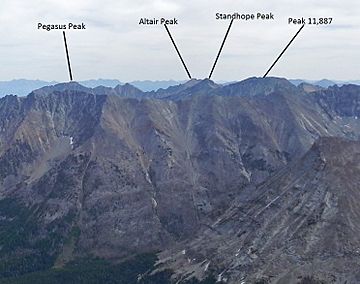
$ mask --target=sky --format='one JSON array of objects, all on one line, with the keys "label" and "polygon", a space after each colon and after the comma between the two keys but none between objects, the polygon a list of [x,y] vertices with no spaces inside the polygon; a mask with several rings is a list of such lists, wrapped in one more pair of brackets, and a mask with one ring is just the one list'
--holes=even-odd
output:
[{"label": "sky", "polygon": [[215,19],[215,13],[274,13],[275,21],[234,21],[234,22],[212,77],[215,81],[233,81],[255,76],[261,77],[301,26],[288,24],[288,17],[333,17],[333,23],[328,26],[306,26],[270,73],[269,76],[315,80],[324,78],[336,80],[360,80],[360,1],[356,0],[296,0],[220,0],[71,0],[0,0],[0,81],[23,78],[53,81],[68,81],[68,74],[62,32],[37,30],[38,23],[51,24],[86,23],[86,31],[66,31],[73,73],[75,81],[100,78],[117,79],[123,82],[138,80],[187,80],[187,75],[163,26],[147,26],[139,25],[140,18],[164,17],[165,18],[178,18],[179,24],[169,28],[187,65],[192,77],[200,79],[208,76],[230,21]]}]

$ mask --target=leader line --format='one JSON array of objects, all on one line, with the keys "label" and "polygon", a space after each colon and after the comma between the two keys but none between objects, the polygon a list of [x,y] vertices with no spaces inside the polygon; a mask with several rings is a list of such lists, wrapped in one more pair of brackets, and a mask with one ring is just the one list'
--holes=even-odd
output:
[{"label": "leader line", "polygon": [[183,59],[175,42],[166,24],[164,24],[164,26],[172,42],[179,57],[182,63],[189,78],[191,80],[192,78],[188,69]]},{"label": "leader line", "polygon": [[69,53],[67,43],[65,31],[63,31],[63,35],[65,47],[66,54],[68,66],[69,75],[70,77],[70,81],[73,81],[73,79],[71,67]]},{"label": "leader line", "polygon": [[284,49],[273,63],[263,77],[264,79],[276,64],[288,48],[299,34],[304,27],[305,25],[304,23],[294,36]]},{"label": "leader line", "polygon": [[224,38],[218,53],[212,68],[208,78],[211,79],[211,77],[217,64],[219,58],[225,43],[229,33],[234,20],[234,19],[233,17],[230,23]]}]

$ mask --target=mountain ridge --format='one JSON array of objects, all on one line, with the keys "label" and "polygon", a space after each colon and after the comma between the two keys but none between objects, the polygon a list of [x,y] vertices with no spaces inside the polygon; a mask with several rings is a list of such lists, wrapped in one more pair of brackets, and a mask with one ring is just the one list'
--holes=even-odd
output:
[{"label": "mountain ridge", "polygon": [[[325,89],[307,84],[301,84],[297,87],[292,84],[291,82],[284,78],[271,77],[261,78],[252,77],[241,81],[225,85],[220,85],[208,79],[199,80],[195,79],[190,80],[182,84],[171,86],[165,89],[160,89],[156,91],[144,92],[129,83],[122,85],[118,85],[113,88],[109,87],[100,86],[93,88],[86,87],[77,82],[62,83],[51,86],[47,86],[34,90],[35,93],[49,93],[53,91],[62,91],[66,90],[81,91],[88,93],[104,95],[111,94],[135,98],[146,98],[169,99],[175,100],[201,93],[205,93],[213,95],[227,96],[236,95],[237,90],[241,90],[241,95],[247,96],[266,95],[276,92],[299,93],[309,93],[327,89]],[[356,88],[357,85],[351,84],[340,86],[330,86],[328,89],[332,90],[338,88],[349,86],[349,88]]]},{"label": "mountain ridge", "polygon": [[[0,251],[0,277],[7,277],[64,266],[79,258],[90,256],[116,261],[142,253],[157,253],[161,264],[157,269],[170,269],[177,280],[195,277],[201,280],[213,275],[227,278],[234,282],[244,276],[238,273],[255,271],[258,278],[285,273],[280,266],[261,268],[262,258],[270,262],[272,247],[282,251],[291,251],[291,238],[287,231],[298,218],[305,222],[314,217],[317,224],[322,224],[316,217],[318,212],[312,197],[326,205],[326,184],[339,185],[339,180],[335,180],[334,172],[341,171],[340,182],[348,180],[348,172],[342,172],[343,162],[356,174],[357,142],[360,137],[360,122],[357,118],[360,102],[360,87],[353,85],[323,89],[308,92],[294,86],[283,78],[253,78],[227,86],[218,85],[209,80],[195,80],[157,92],[148,92],[145,98],[142,92],[130,85],[113,88],[87,88],[75,83],[49,87],[34,91],[26,97],[8,96],[0,99],[0,234],[5,241]],[[302,255],[303,244],[295,241],[294,246],[306,270],[302,273],[287,276],[291,279],[313,275],[320,279],[327,280],[332,271],[325,270],[313,271],[307,266],[313,254]],[[283,198],[291,204],[302,202],[300,215],[272,201],[290,184],[297,184],[297,180],[302,181]],[[272,214],[257,214],[265,222],[255,225],[244,219],[242,212],[258,212],[270,203],[266,210],[277,213],[279,209],[285,214],[276,214],[278,222],[270,226]],[[266,231],[273,235],[279,234],[284,244],[267,245]],[[356,276],[344,268],[342,272],[334,275],[339,279],[351,279]],[[297,266],[288,254],[281,261],[285,269]],[[234,247],[243,248],[241,255],[243,268],[234,258]],[[321,240],[321,235],[305,227],[304,232]],[[314,191],[301,173],[309,177],[318,189]],[[20,268],[11,261],[22,261],[22,254],[28,259]],[[249,236],[244,244],[238,241],[237,235]],[[329,175],[322,176],[325,164]],[[301,199],[301,191],[310,198]],[[328,141],[323,136],[337,137]],[[321,182],[317,183],[317,174],[321,175]],[[337,159],[328,158],[334,152]],[[355,190],[349,183],[349,192]],[[229,266],[234,268],[222,273]]]},{"label": "mountain ridge", "polygon": [[[7,95],[13,94],[21,96],[25,96],[29,94],[33,90],[52,85],[61,84],[60,82],[52,81],[33,80],[19,79],[8,81],[0,81],[0,97]],[[148,91],[157,90],[161,88],[166,88],[173,85],[184,83],[184,81],[178,81],[172,80],[164,81],[154,81],[147,80],[143,81],[134,81],[129,83],[140,89],[143,91]],[[79,83],[88,88],[105,87],[109,87],[114,88],[118,85],[126,85],[119,80],[113,79],[93,79],[91,80],[80,81]]]},{"label": "mountain ridge", "polygon": [[[52,81],[53,82],[38,80],[15,79],[17,80],[5,81],[0,81],[0,97],[11,94],[22,96],[26,96],[32,91],[47,86],[51,86],[60,82]],[[173,86],[186,83],[186,81],[167,80],[157,81],[143,80],[145,81],[133,81],[128,83],[145,92],[157,91],[160,89],[164,89]],[[347,84],[353,84],[360,85],[359,81],[354,80],[352,81],[340,81],[336,80],[332,81],[324,79],[319,81],[304,80],[298,79],[295,80],[289,79],[291,83],[297,86],[303,83],[326,88],[336,84],[340,86]],[[93,79],[91,80],[80,81],[79,83],[88,88],[105,87],[109,87],[113,88],[119,85],[125,85],[121,81],[114,79]],[[221,81],[216,84],[223,85],[229,85],[237,82],[229,82]]]}]

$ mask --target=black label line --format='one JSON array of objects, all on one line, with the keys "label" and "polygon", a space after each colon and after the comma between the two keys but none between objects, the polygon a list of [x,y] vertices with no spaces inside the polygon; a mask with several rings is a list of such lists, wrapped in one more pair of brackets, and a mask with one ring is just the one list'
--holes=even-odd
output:
[{"label": "black label line", "polygon": [[189,78],[190,79],[192,79],[191,75],[183,59],[175,42],[166,24],[164,24],[164,26],[171,40],[178,55],[182,63]]},{"label": "black label line", "polygon": [[219,58],[225,43],[229,33],[234,20],[233,18],[230,23],[224,38],[218,53],[212,68],[208,78],[211,79],[211,77],[217,64]]},{"label": "black label line", "polygon": [[72,71],[70,61],[69,53],[67,43],[65,31],[63,31],[63,35],[65,47],[66,54],[68,66],[69,75],[70,77],[70,81],[73,81]]},{"label": "black label line", "polygon": [[300,29],[297,32],[291,40],[283,50],[277,58],[270,67],[263,77],[264,79],[276,64],[285,52],[295,39],[304,27],[305,25],[306,24],[302,25]]}]

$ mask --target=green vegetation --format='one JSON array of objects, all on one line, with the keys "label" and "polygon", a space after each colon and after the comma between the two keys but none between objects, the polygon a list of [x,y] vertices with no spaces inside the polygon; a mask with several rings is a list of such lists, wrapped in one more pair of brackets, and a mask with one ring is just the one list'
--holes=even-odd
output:
[{"label": "green vegetation", "polygon": [[[151,284],[163,284],[170,283],[169,281],[171,273],[167,271],[151,276],[144,275],[147,271],[152,270],[157,259],[156,254],[144,254],[119,264],[113,264],[101,259],[84,259],[71,262],[67,264],[64,268],[58,269],[50,269],[46,271],[36,272],[18,277],[4,279],[0,280],[0,284],[23,284],[27,283],[38,284],[77,283],[78,284],[85,283],[89,284],[94,283],[109,283],[130,284],[134,283]],[[137,279],[141,279],[139,283]],[[144,274],[143,278],[140,277]]]},{"label": "green vegetation", "polygon": [[321,280],[319,280],[312,276],[307,276],[303,278],[299,283],[300,284],[325,284],[325,282]]},{"label": "green vegetation", "polygon": [[0,238],[1,246],[0,255],[3,255],[9,252],[11,252],[18,247],[26,245],[26,236],[34,230],[34,224],[27,219],[30,214],[31,216],[31,211],[25,207],[20,205],[16,200],[12,199],[4,199],[0,201]]},{"label": "green vegetation", "polygon": [[0,201],[0,278],[15,277],[28,273],[51,268],[62,245],[67,228],[65,223],[63,222],[66,217],[61,221],[57,221],[48,226],[46,234],[42,233],[37,223],[37,217],[33,208],[28,208],[17,200],[8,198]]},{"label": "green vegetation", "polygon": [[186,284],[213,284],[218,283],[220,284],[224,282],[221,281],[217,282],[216,278],[212,275],[209,276],[205,279],[201,281],[197,280],[198,279],[193,279],[187,282]]},{"label": "green vegetation", "polygon": [[[5,199],[0,201],[0,214],[1,218],[0,223],[0,243],[1,247],[0,254],[0,277],[7,277],[14,276],[29,272],[47,268],[51,263],[52,259],[46,253],[46,242],[39,242],[32,245],[29,241],[30,236],[34,234],[37,228],[31,217],[33,211],[21,205],[16,199]],[[31,250],[34,246],[37,250]]]},{"label": "green vegetation", "polygon": [[[38,284],[77,283],[87,283],[152,284],[169,284],[173,271],[167,270],[152,274],[157,257],[155,253],[149,254],[143,254],[127,260],[119,264],[115,264],[102,259],[92,258],[79,259],[66,263],[70,258],[63,251],[64,246],[73,247],[76,243],[81,233],[79,227],[73,225],[74,211],[60,219],[54,221],[46,227],[46,234],[38,224],[38,217],[36,213],[36,208],[28,208],[16,199],[5,199],[0,201],[0,284],[21,284],[25,283]],[[214,277],[209,277],[203,281],[191,280],[186,284],[212,284],[216,282]],[[60,265],[56,265],[57,258]]]},{"label": "green vegetation", "polygon": [[[57,269],[53,268],[47,270],[30,273],[18,277],[4,278],[0,279],[0,284],[64,284],[93,284],[97,283],[118,284],[171,284],[171,279],[172,271],[168,270],[152,274],[157,257],[156,254],[142,254],[118,264],[113,264],[105,260],[96,258],[80,259],[71,262],[65,265],[65,267]],[[185,284],[213,284],[217,281],[211,276],[202,281],[194,279]]]}]

